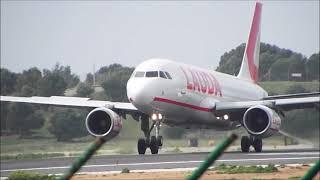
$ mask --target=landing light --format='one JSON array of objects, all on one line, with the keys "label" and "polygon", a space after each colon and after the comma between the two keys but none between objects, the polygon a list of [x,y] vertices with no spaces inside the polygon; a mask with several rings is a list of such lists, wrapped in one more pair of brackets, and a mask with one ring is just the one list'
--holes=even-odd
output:
[{"label": "landing light", "polygon": [[151,115],[151,119],[154,121],[158,120],[162,120],[163,119],[163,115],[160,113],[154,113]]},{"label": "landing light", "polygon": [[220,117],[215,117],[219,120],[220,120]]},{"label": "landing light", "polygon": [[223,116],[224,120],[228,120],[229,118],[230,117],[226,114]]},{"label": "landing light", "polygon": [[157,120],[157,114],[153,113],[155,114],[152,114],[151,118],[153,119],[151,120]]}]

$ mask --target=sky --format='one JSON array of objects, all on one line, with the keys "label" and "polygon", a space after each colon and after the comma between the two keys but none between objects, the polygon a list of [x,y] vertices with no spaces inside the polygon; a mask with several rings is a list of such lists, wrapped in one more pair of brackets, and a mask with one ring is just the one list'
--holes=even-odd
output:
[{"label": "sky", "polygon": [[[1,67],[16,72],[21,72],[32,67],[52,69],[57,62],[64,66],[69,65],[74,73],[79,74],[82,80],[87,73],[93,71],[93,66],[97,71],[100,67],[115,63],[119,63],[126,66],[134,67],[143,61],[152,58],[165,58],[206,68],[216,68],[222,55],[241,44],[246,42],[254,8],[255,1],[61,1],[1,1]],[[319,1],[263,1],[261,28],[261,41],[272,44],[301,53],[307,57],[319,51]]]}]

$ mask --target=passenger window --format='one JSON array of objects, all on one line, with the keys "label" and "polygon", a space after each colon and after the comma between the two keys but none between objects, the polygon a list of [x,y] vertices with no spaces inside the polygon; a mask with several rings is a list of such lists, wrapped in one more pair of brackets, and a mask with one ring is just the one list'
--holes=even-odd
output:
[{"label": "passenger window", "polygon": [[158,71],[148,71],[150,72],[146,72],[146,77],[158,77]]},{"label": "passenger window", "polygon": [[164,72],[162,71],[160,71],[160,77],[166,79],[167,79],[167,78]]},{"label": "passenger window", "polygon": [[165,73],[168,78],[168,79],[172,79],[171,75],[167,72],[165,72]]},{"label": "passenger window", "polygon": [[144,77],[145,72],[142,72],[138,71],[136,72],[134,77]]}]

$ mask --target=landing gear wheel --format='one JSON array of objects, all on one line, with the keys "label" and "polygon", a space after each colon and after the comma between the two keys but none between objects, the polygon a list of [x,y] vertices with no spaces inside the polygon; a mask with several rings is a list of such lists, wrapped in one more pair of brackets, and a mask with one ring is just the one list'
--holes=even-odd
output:
[{"label": "landing gear wheel", "polygon": [[152,154],[158,154],[159,147],[158,144],[157,140],[155,136],[151,136],[150,145],[150,149]]},{"label": "landing gear wheel", "polygon": [[262,139],[256,138],[255,138],[252,144],[255,150],[255,152],[261,152],[262,150]]},{"label": "landing gear wheel", "polygon": [[157,141],[158,146],[160,146],[160,148],[163,144],[163,137],[162,136],[158,136]]},{"label": "landing gear wheel", "polygon": [[249,137],[247,136],[242,136],[241,141],[241,148],[242,152],[249,152],[251,142],[250,141]]},{"label": "landing gear wheel", "polygon": [[138,146],[138,153],[141,154],[145,154],[147,146],[146,141],[145,139],[141,138],[138,140],[137,148]]}]

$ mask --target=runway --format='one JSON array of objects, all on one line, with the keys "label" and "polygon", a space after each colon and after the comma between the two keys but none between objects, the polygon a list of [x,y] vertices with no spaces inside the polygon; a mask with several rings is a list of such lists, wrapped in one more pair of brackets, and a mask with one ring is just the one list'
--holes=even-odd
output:
[{"label": "runway", "polygon": [[[139,155],[111,155],[95,156],[82,168],[80,172],[101,172],[120,171],[124,168],[128,168],[131,170],[142,170],[163,169],[186,168],[192,168],[196,167],[207,157],[208,153],[181,153],[177,154]],[[262,153],[256,153],[226,152],[218,159],[214,165],[220,164],[222,163],[232,165],[257,165],[280,164],[309,164],[314,162],[319,159],[319,150],[285,150],[281,151],[266,151]],[[23,160],[1,161],[1,177],[6,177],[11,173],[18,170],[30,171],[48,174],[60,174],[65,172],[74,161],[76,157],[70,157],[68,158],[59,158],[39,160]]]}]

